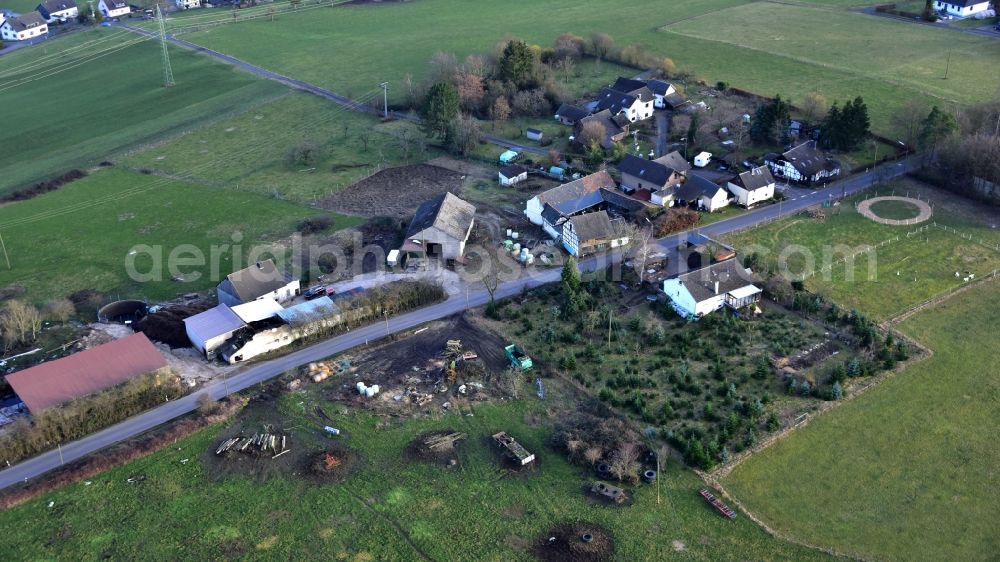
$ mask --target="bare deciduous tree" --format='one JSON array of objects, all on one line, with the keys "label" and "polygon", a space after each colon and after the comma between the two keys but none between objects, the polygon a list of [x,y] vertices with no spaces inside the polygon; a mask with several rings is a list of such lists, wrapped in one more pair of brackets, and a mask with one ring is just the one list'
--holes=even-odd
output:
[{"label": "bare deciduous tree", "polygon": [[639,446],[635,443],[629,442],[624,442],[616,449],[612,455],[610,466],[610,471],[613,476],[622,481],[628,480],[633,482],[637,482],[639,478],[640,465],[638,461],[640,450]]},{"label": "bare deciduous tree", "polygon": [[5,342],[8,348],[21,344],[25,344],[34,341],[41,326],[41,316],[36,307],[19,300],[10,300],[7,304],[0,318],[0,324]]},{"label": "bare deciduous tree", "polygon": [[604,125],[597,121],[587,121],[582,127],[577,139],[576,140],[583,146],[588,147],[594,144],[601,145],[606,137],[607,131]]},{"label": "bare deciduous tree", "polygon": [[828,108],[828,103],[825,97],[818,93],[813,92],[804,96],[799,108],[804,118],[808,121],[814,123],[826,115]]}]

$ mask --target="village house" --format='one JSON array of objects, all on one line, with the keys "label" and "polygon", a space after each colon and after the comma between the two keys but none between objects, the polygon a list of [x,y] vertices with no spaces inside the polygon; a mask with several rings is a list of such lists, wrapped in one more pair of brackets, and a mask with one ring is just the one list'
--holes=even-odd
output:
[{"label": "village house", "polygon": [[605,169],[571,182],[560,185],[535,196],[527,201],[524,213],[533,224],[540,225],[553,239],[558,240],[561,235],[562,223],[569,217],[604,203],[601,188],[616,189],[617,185]]},{"label": "village house", "polygon": [[646,85],[652,93],[654,97],[654,107],[660,109],[676,109],[685,103],[685,99],[678,93],[673,85],[667,82],[660,80],[649,80]]},{"label": "village house", "polygon": [[569,254],[575,257],[581,257],[627,245],[630,240],[624,230],[621,218],[611,219],[606,211],[602,210],[594,212],[573,216],[566,221],[562,229],[562,238],[563,246]]},{"label": "village house", "polygon": [[682,274],[675,278],[663,280],[663,289],[675,311],[684,318],[695,319],[702,317],[725,306],[737,310],[757,303],[761,296],[761,290],[753,284],[750,270],[742,267],[737,259],[728,259],[691,272]]},{"label": "village house", "polygon": [[201,0],[175,0],[175,3],[178,9],[184,10],[201,7]]},{"label": "village house", "polygon": [[809,140],[779,155],[771,153],[765,156],[765,163],[771,170],[776,177],[807,184],[815,183],[840,175],[840,164],[835,160],[827,157],[817,146],[816,141]]},{"label": "village house", "polygon": [[734,195],[736,204],[746,207],[750,207],[762,201],[773,199],[775,190],[775,180],[767,167],[761,166],[742,173],[728,182],[728,189]]},{"label": "village house", "polygon": [[48,31],[48,25],[39,12],[33,11],[22,15],[14,17],[9,17],[0,24],[0,39],[7,41],[22,41],[44,36]]},{"label": "village house", "polygon": [[272,258],[256,263],[248,267],[230,274],[217,287],[217,293],[219,302],[230,306],[234,306],[260,299],[269,299],[282,303],[290,300],[300,293],[300,282],[281,272],[277,269]]},{"label": "village house", "polygon": [[598,111],[608,110],[613,115],[623,115],[631,122],[646,119],[653,115],[653,94],[643,85],[641,89],[631,93],[626,93],[610,88],[603,88],[598,95],[596,109]]},{"label": "village house", "polygon": [[565,125],[572,126],[590,114],[588,111],[575,105],[564,103],[562,103],[555,114],[555,119]]},{"label": "village house", "polygon": [[39,13],[47,22],[52,23],[58,21],[64,22],[78,18],[78,8],[75,0],[46,0],[38,5],[36,9]]},{"label": "village house", "polygon": [[167,368],[167,361],[143,333],[135,333],[108,343],[94,347],[8,375],[6,381],[32,414],[114,387],[136,377]]},{"label": "village house", "polygon": [[961,17],[968,17],[972,15],[989,9],[991,2],[984,0],[935,0],[933,6],[935,11],[941,12],[949,15]]},{"label": "village house", "polygon": [[581,134],[588,123],[596,122],[601,125],[603,132],[603,137],[599,143],[602,148],[609,149],[613,147],[614,143],[622,141],[628,135],[629,129],[629,120],[623,115],[615,115],[610,111],[605,109],[579,120],[574,128],[574,137],[579,143]]},{"label": "village house", "polygon": [[105,18],[112,18],[121,17],[130,14],[130,5],[124,0],[99,0],[98,9]]},{"label": "village house", "polygon": [[655,162],[663,165],[674,170],[680,174],[685,174],[691,170],[692,168],[691,164],[681,155],[679,151],[673,151],[653,160]]},{"label": "village house", "polygon": [[528,175],[528,170],[522,166],[510,164],[501,167],[498,173],[499,184],[503,186],[511,186],[527,179]]},{"label": "village house", "polygon": [[465,251],[465,246],[473,226],[476,207],[452,194],[447,192],[423,203],[418,207],[407,231],[404,242],[400,250],[406,257],[408,267],[423,267],[430,258],[462,262]]},{"label": "village house", "polygon": [[728,205],[730,197],[728,191],[703,176],[691,173],[680,187],[674,192],[674,200],[676,205],[693,205],[704,211],[713,212]]},{"label": "village house", "polygon": [[[682,182],[685,177],[676,171],[658,162],[628,154],[621,161],[618,166],[621,177],[621,187],[622,191],[642,200],[651,201],[660,205],[669,205],[672,200],[672,194],[674,187]],[[652,201],[654,194],[658,200]]]}]

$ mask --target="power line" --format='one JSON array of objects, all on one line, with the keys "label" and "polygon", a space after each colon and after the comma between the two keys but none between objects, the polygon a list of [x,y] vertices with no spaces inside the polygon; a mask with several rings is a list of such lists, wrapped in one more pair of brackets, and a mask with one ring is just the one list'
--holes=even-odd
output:
[{"label": "power line", "polygon": [[156,14],[159,32],[159,37],[161,45],[163,73],[163,87],[173,87],[175,84],[170,62],[164,20],[163,15],[158,4],[156,7]]}]

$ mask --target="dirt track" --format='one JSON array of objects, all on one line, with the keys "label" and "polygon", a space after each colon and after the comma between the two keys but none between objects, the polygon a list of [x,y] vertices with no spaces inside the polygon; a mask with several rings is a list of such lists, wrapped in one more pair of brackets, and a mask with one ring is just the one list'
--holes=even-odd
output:
[{"label": "dirt track", "polygon": [[427,199],[445,192],[460,193],[464,175],[454,171],[426,164],[413,165],[388,168],[372,175],[317,203],[320,207],[341,213],[366,217],[386,216],[391,217],[406,217],[411,215],[419,204]]},{"label": "dirt track", "polygon": [[[858,206],[858,212],[863,216],[878,223],[893,226],[918,224],[931,218],[932,212],[930,205],[922,200],[899,196],[883,196],[864,200]],[[918,215],[915,218],[899,220],[895,219],[888,219],[880,217],[871,210],[872,205],[882,201],[899,201],[911,204],[919,209]]]}]

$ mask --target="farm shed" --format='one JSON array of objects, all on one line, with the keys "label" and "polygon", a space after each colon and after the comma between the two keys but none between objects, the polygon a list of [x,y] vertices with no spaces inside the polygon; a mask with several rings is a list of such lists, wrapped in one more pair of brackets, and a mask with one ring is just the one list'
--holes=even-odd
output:
[{"label": "farm shed", "polygon": [[423,203],[418,207],[405,236],[401,251],[405,253],[408,264],[431,258],[461,261],[464,254],[465,246],[473,226],[476,207],[450,193],[444,193]]},{"label": "farm shed", "polygon": [[232,311],[246,324],[272,318],[277,315],[283,310],[282,306],[272,299],[260,299],[231,307]]},{"label": "farm shed", "polygon": [[528,128],[526,131],[526,136],[529,140],[536,141],[540,142],[543,138],[543,132],[540,130],[532,128]]},{"label": "farm shed", "polygon": [[277,314],[284,322],[293,328],[301,328],[320,323],[334,324],[340,321],[341,309],[328,297],[324,296],[313,300],[305,302],[280,310]]},{"label": "farm shed", "polygon": [[110,388],[134,378],[167,367],[166,360],[144,334],[136,333],[120,339],[14,373],[6,377],[7,381],[21,400],[25,403],[29,411],[36,414],[47,408],[68,402]]},{"label": "farm shed", "polygon": [[616,184],[607,171],[600,171],[548,190],[528,200],[524,213],[531,222],[538,225],[542,225],[546,232],[554,238],[558,238],[561,234],[561,224],[566,217],[575,214],[602,203],[603,199],[600,192],[601,188],[615,189]]},{"label": "farm shed", "polygon": [[521,166],[512,164],[501,167],[498,174],[499,184],[505,186],[511,186],[527,179],[528,175],[528,170]]},{"label": "farm shed", "polygon": [[229,306],[234,306],[260,299],[271,299],[280,303],[290,300],[300,293],[300,285],[299,280],[293,279],[278,270],[271,258],[256,263],[238,271],[229,274],[217,287],[218,301]]},{"label": "farm shed", "polygon": [[185,319],[184,320],[185,330],[192,345],[204,354],[208,358],[212,357],[216,351],[220,347],[238,330],[247,325],[228,305],[221,304],[213,308]]}]

